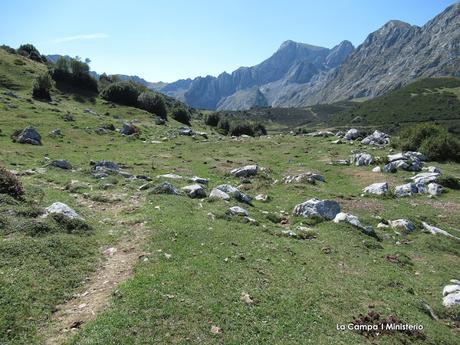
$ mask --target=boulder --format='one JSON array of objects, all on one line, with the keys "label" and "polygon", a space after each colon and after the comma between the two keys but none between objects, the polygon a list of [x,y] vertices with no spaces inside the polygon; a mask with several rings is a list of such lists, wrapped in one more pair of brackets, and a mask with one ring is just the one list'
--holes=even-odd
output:
[{"label": "boulder", "polygon": [[310,172],[305,172],[307,173],[302,173],[295,175],[289,176],[285,176],[282,180],[282,182],[286,184],[295,183],[308,183],[315,184],[317,180],[318,181],[325,182],[325,178],[322,175]]},{"label": "boulder", "polygon": [[138,128],[133,125],[125,122],[120,130],[120,134],[127,135],[132,135],[138,132]]},{"label": "boulder", "polygon": [[167,173],[169,174],[158,175],[157,178],[176,179],[182,179],[183,177],[179,175],[171,173]]},{"label": "boulder", "polygon": [[256,175],[258,171],[258,166],[256,165],[248,165],[246,166],[234,169],[230,173],[236,177],[247,177]]},{"label": "boulder", "polygon": [[189,197],[194,198],[202,198],[206,197],[206,193],[204,188],[200,185],[199,184],[195,184],[193,185],[189,185],[182,188],[182,189]]},{"label": "boulder", "polygon": [[54,138],[63,137],[63,135],[60,129],[55,129],[49,132],[49,136]]},{"label": "boulder", "polygon": [[440,169],[434,166],[427,166],[429,167],[422,168],[422,170],[432,173],[436,173],[440,174],[442,173]]},{"label": "boulder", "polygon": [[389,163],[384,165],[383,171],[387,173],[396,173],[397,171],[397,164],[395,162],[391,162]]},{"label": "boulder", "polygon": [[443,187],[440,185],[436,183],[433,182],[428,184],[428,194],[433,195],[431,196],[436,196],[440,195],[443,191]]},{"label": "boulder", "polygon": [[72,169],[72,165],[66,160],[55,160],[51,161],[50,165],[54,167],[60,168],[66,170],[70,170]]},{"label": "boulder", "polygon": [[316,137],[328,137],[336,135],[333,132],[329,131],[318,131],[316,132],[315,132],[307,134],[307,136]]},{"label": "boulder", "polygon": [[18,143],[25,144],[38,145],[42,145],[41,138],[40,134],[39,134],[35,128],[31,127],[27,127],[21,131],[17,134],[15,133],[13,136],[13,140]]},{"label": "boulder", "polygon": [[269,200],[269,196],[265,194],[260,194],[256,196],[255,199],[255,200],[263,202],[267,202]]},{"label": "boulder", "polygon": [[180,127],[178,131],[179,135],[186,136],[192,136],[194,134],[193,130],[187,127]]},{"label": "boulder", "polygon": [[228,211],[230,215],[243,216],[248,217],[248,212],[244,209],[238,206],[232,206],[234,207],[230,207]]},{"label": "boulder", "polygon": [[363,193],[370,194],[380,195],[384,195],[388,193],[389,189],[388,183],[387,182],[384,182],[380,183],[375,183],[368,186],[363,189]]},{"label": "boulder", "polygon": [[45,209],[45,213],[44,213],[43,217],[46,217],[52,214],[60,214],[70,219],[82,219],[82,217],[74,210],[67,205],[63,203],[59,202],[55,202]]},{"label": "boulder", "polygon": [[163,194],[180,195],[179,191],[171,184],[168,182],[164,182],[152,188],[151,193],[154,194]]},{"label": "boulder", "polygon": [[388,159],[390,163],[393,163],[392,166],[408,171],[420,171],[422,167],[423,163],[426,159],[424,155],[418,152],[406,151],[408,152],[403,152],[395,154],[388,155]]},{"label": "boulder", "polygon": [[236,188],[232,186],[227,184],[223,184],[216,187],[216,189],[217,189],[226,193],[235,198],[235,199],[244,203],[251,204],[252,200],[253,199],[249,196],[241,192]]},{"label": "boulder", "polygon": [[192,182],[198,183],[204,185],[208,185],[209,181],[209,179],[203,178],[196,176],[194,176],[190,178],[189,181]]},{"label": "boulder", "polygon": [[406,219],[399,219],[391,221],[391,220],[388,221],[389,225],[393,228],[402,228],[408,232],[411,232],[416,230],[415,226],[413,223]]},{"label": "boulder", "polygon": [[350,224],[359,228],[364,228],[364,227],[356,216],[352,215],[348,213],[341,212],[337,214],[333,220],[334,223],[346,222]]},{"label": "boulder", "polygon": [[374,160],[372,155],[368,153],[353,153],[350,158],[350,163],[355,165],[358,166],[366,166],[372,164]]},{"label": "boulder", "polygon": [[408,183],[407,184],[399,185],[395,187],[395,193],[394,191],[395,196],[399,198],[400,197],[410,196],[418,193],[418,189],[415,183]]},{"label": "boulder", "polygon": [[426,222],[422,222],[422,225],[425,231],[430,233],[434,235],[440,234],[449,237],[454,238],[458,240],[460,240],[460,238],[455,236],[451,234],[446,231],[431,225],[427,224]]},{"label": "boulder", "polygon": [[227,201],[231,199],[230,195],[216,188],[212,189],[209,195],[209,198],[212,199],[219,199]]},{"label": "boulder", "polygon": [[420,173],[410,178],[415,182],[413,183],[420,183],[427,184],[432,182],[436,180],[436,179],[440,174],[441,173],[433,172],[427,172],[423,173]]},{"label": "boulder", "polygon": [[293,215],[301,216],[307,218],[314,217],[318,217],[330,220],[334,219],[336,215],[340,212],[340,205],[336,201],[330,200],[322,200],[314,198],[303,203],[296,205],[293,211]]},{"label": "boulder", "polygon": [[446,285],[443,289],[443,305],[447,307],[450,307],[456,305],[460,305],[460,281],[454,279],[449,282],[452,284]]},{"label": "boulder", "polygon": [[362,144],[369,145],[388,145],[390,142],[390,137],[389,135],[378,130],[375,130],[372,134],[364,138],[361,142]]},{"label": "boulder", "polygon": [[357,129],[353,128],[349,130],[348,130],[344,136],[343,138],[346,140],[355,140],[361,137],[361,132]]},{"label": "boulder", "polygon": [[374,167],[372,170],[372,172],[379,173],[381,173],[382,170],[380,166],[376,166],[378,167]]}]

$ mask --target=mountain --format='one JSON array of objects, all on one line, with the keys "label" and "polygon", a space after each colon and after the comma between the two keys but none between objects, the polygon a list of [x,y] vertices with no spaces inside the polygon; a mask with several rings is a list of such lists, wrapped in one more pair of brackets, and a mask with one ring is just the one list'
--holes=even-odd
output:
[{"label": "mountain", "polygon": [[392,20],[368,36],[356,50],[350,42],[345,41],[330,49],[289,41],[284,42],[275,54],[260,64],[252,67],[242,67],[230,74],[223,73],[217,77],[198,77],[185,83],[181,81],[177,87],[173,83],[160,90],[197,108],[242,110],[265,104],[276,107],[297,107],[366,97],[371,98],[400,87],[420,78],[450,76],[460,76],[460,3],[456,3],[421,27],[411,25],[402,21]]},{"label": "mountain", "polygon": [[[245,109],[253,106],[268,105],[272,103],[280,88],[287,83],[305,83],[310,81],[314,76],[340,65],[355,48],[350,42],[346,41],[331,49],[290,41],[286,41],[280,47],[270,58],[253,67],[241,67],[230,74],[225,72],[216,77],[209,76],[183,80],[170,84],[160,89],[161,92],[180,99],[197,108],[214,109]],[[257,88],[271,84],[271,88],[263,90]]]}]

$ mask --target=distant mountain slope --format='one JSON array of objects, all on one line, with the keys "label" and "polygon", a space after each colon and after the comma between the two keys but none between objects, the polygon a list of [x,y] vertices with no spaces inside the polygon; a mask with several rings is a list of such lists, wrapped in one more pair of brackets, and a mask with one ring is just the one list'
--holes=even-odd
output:
[{"label": "distant mountain slope", "polygon": [[[256,66],[240,68],[230,74],[225,72],[217,77],[208,76],[179,81],[166,86],[160,90],[171,96],[177,97],[185,101],[190,105],[197,108],[216,109],[245,109],[253,106],[260,105],[261,98],[254,88],[275,82],[284,83],[306,83],[314,76],[321,72],[329,70],[341,64],[354,49],[351,43],[346,41],[331,49],[304,44],[286,40],[271,57]],[[262,95],[268,98],[268,104],[272,103],[271,95]]]}]

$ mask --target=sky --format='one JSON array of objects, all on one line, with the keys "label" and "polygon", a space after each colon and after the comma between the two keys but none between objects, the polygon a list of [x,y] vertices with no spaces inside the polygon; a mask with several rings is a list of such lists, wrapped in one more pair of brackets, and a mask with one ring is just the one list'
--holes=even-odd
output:
[{"label": "sky", "polygon": [[42,54],[61,54],[91,59],[90,68],[100,73],[138,75],[149,81],[160,81],[171,82],[177,79],[219,74],[225,71],[230,72],[241,66],[252,66],[271,56],[285,40],[291,40],[331,48],[343,40],[349,40],[356,46],[363,42],[366,36],[390,20],[397,19],[416,25],[422,25],[456,1],[452,0],[241,0],[132,0],[128,1],[112,0],[53,0],[0,0],[0,44],[6,44],[15,48],[24,43],[33,43]]}]

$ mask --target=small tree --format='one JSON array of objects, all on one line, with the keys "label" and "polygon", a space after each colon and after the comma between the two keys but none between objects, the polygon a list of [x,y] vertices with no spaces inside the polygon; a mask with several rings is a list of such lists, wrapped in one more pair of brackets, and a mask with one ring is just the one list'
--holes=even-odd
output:
[{"label": "small tree", "polygon": [[166,104],[164,98],[160,94],[147,91],[148,92],[142,92],[137,99],[137,102],[139,107],[164,119],[168,118],[167,117],[167,109]]},{"label": "small tree", "polygon": [[50,92],[53,85],[53,82],[48,72],[47,71],[46,73],[39,75],[34,82],[33,87],[32,94],[34,98],[46,100],[51,100]]},{"label": "small tree", "polygon": [[125,105],[132,106],[136,106],[138,101],[139,91],[133,83],[127,82],[117,82],[109,85],[104,89],[103,89],[101,93],[101,97],[108,101]]},{"label": "small tree", "polygon": [[182,106],[178,106],[172,110],[171,117],[177,121],[184,124],[189,125],[190,125],[191,116],[189,112],[186,108]]}]

